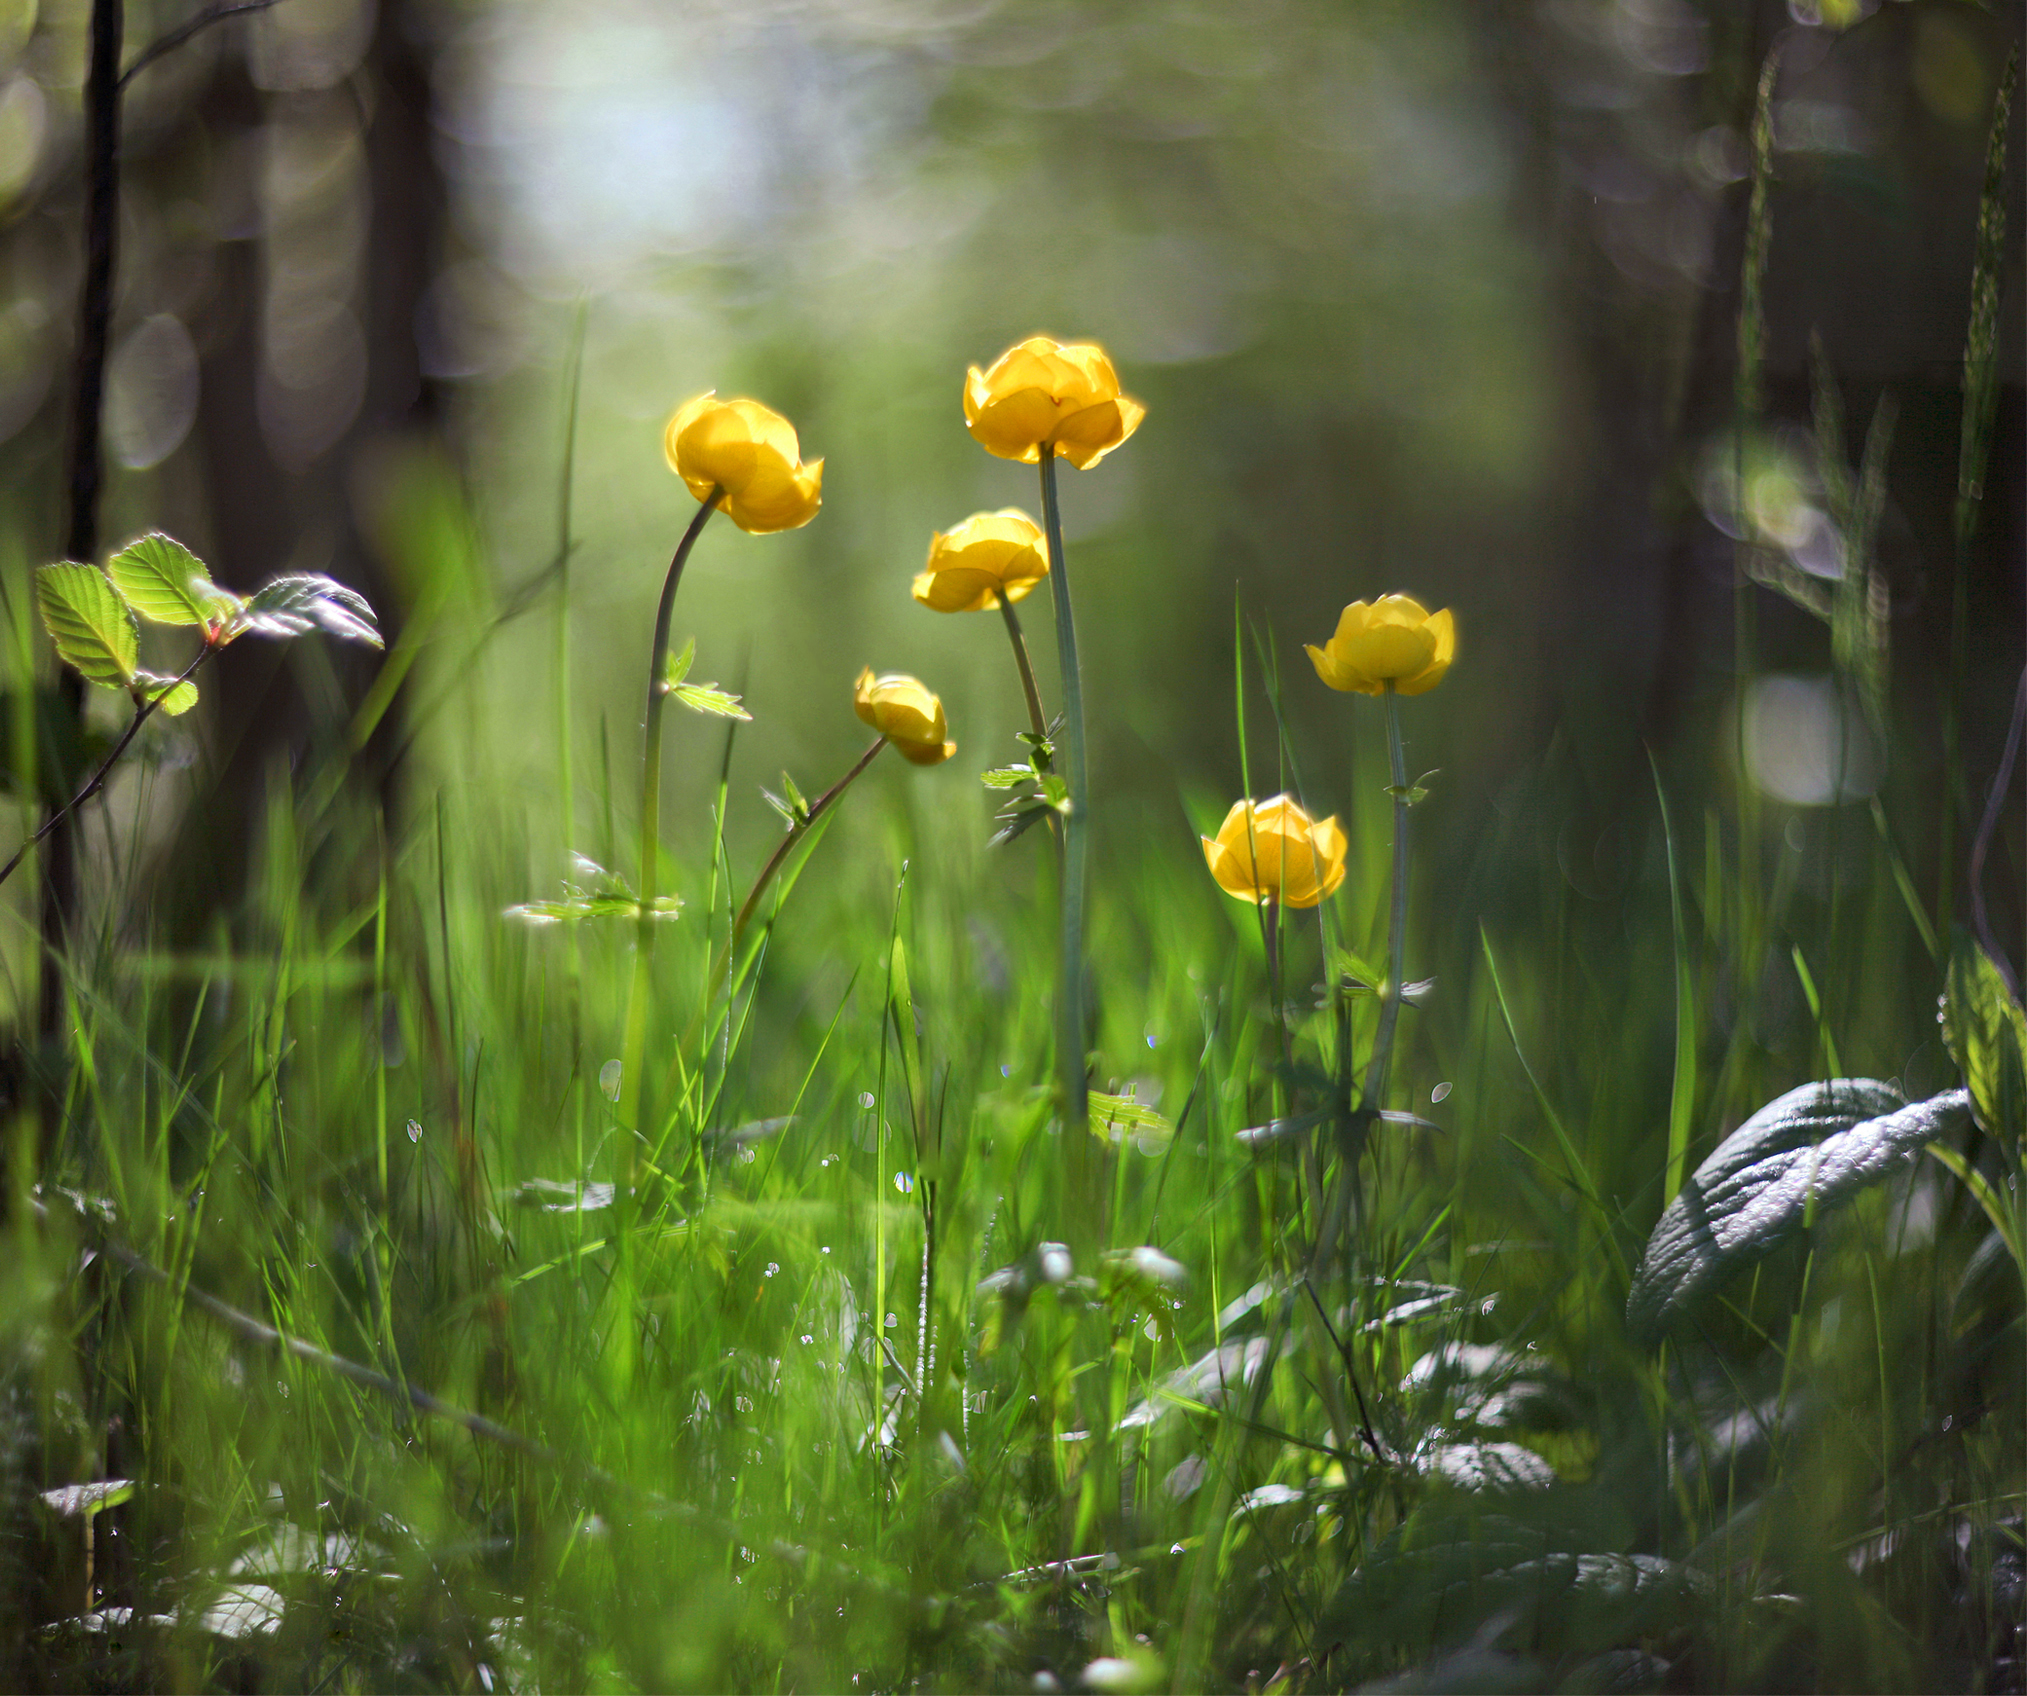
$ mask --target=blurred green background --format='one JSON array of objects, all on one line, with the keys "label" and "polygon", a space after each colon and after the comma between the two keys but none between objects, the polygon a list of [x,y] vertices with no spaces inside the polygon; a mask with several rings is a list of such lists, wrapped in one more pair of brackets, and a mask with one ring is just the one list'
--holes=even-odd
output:
[{"label": "blurred green background", "polygon": [[[1475,867],[1484,901],[1545,855],[1580,896],[1609,901],[1648,858],[1648,742],[1701,794],[1731,688],[1732,545],[1705,516],[1700,469],[1730,425],[1747,128],[1757,65],[1781,42],[1768,298],[1770,414],[1806,421],[1808,341],[1818,333],[1857,433],[1887,390],[1901,408],[1882,543],[1907,760],[1937,749],[1960,361],[1985,123],[2019,5],[1581,0],[1455,4],[1183,3],[485,4],[293,0],[206,33],[132,86],[111,396],[109,540],[160,524],[241,587],[285,566],[334,571],[380,603],[418,662],[371,742],[363,780],[399,808],[428,793],[427,768],[493,762],[502,796],[554,793],[555,597],[568,378],[583,349],[567,578],[577,819],[598,817],[599,736],[631,763],[651,599],[690,502],[659,457],[660,422],[696,390],[752,394],[787,413],[827,465],[825,510],[805,532],[764,540],[710,532],[677,609],[704,676],[742,690],[757,717],[736,748],[732,843],[752,854],[776,827],[752,790],[782,767],[820,786],[859,745],[846,694],[860,665],[915,670],[944,694],[961,751],[957,769],[877,776],[937,810],[988,811],[966,773],[1011,757],[1020,713],[994,619],[932,616],[907,598],[930,532],[982,507],[1037,504],[1030,473],[981,454],[960,428],[961,373],[1033,329],[1104,341],[1150,418],[1134,443],[1066,489],[1108,853],[1130,836],[1186,833],[1179,789],[1220,807],[1239,789],[1229,666],[1235,598],[1280,644],[1313,799],[1347,804],[1348,720],[1300,659],[1346,600],[1400,588],[1458,610],[1464,658],[1415,728],[1446,766],[1431,824],[1446,885]],[[13,568],[53,556],[77,242],[83,7],[15,1],[0,28],[0,416]],[[363,690],[367,667],[245,649],[226,656],[196,738],[207,758],[171,770],[147,806],[172,928],[200,929],[236,898],[269,776],[316,764],[320,706]],[[2017,264],[2004,297],[2000,421],[1980,543],[1966,769],[1991,770],[2020,647],[2021,319]],[[665,791],[675,846],[696,851],[718,761],[713,737],[689,732]],[[1764,596],[1761,664],[1814,680],[1829,669],[1820,627]],[[1763,743],[1822,747],[1829,696],[1802,687],[1771,701]],[[564,848],[545,805],[525,820],[531,891],[562,875]],[[1517,784],[1545,772],[1561,787],[1555,818],[1516,830]],[[128,40],[145,43],[182,10],[133,5]],[[1825,799],[1809,755],[1775,794]],[[1922,888],[1938,879],[1925,830],[1906,844]],[[1811,535],[1808,443],[1799,444],[1800,537]]]}]

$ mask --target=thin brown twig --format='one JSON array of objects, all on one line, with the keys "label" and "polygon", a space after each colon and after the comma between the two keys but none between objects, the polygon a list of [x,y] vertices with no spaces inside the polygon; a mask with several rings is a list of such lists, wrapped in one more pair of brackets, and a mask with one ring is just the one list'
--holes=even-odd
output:
[{"label": "thin brown twig", "polygon": [[30,852],[67,818],[99,792],[116,763],[147,720],[159,707],[168,694],[189,680],[218,648],[209,642],[168,687],[138,705],[134,716],[92,776],[71,800],[52,814],[0,869],[0,884],[4,884]]},{"label": "thin brown twig", "polygon": [[115,87],[122,92],[140,71],[185,43],[206,28],[237,15],[263,11],[276,4],[278,0],[220,0],[151,42],[119,76]]}]

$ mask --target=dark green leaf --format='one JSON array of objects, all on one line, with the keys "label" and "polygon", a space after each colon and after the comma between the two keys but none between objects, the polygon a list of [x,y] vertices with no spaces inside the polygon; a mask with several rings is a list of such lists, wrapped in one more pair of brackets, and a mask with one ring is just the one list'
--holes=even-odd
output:
[{"label": "dark green leaf", "polygon": [[38,605],[45,625],[61,657],[90,682],[123,689],[133,681],[138,651],[138,636],[134,616],[108,577],[94,566],[65,562],[41,567],[36,575]]},{"label": "dark green leaf", "polygon": [[133,541],[113,556],[107,567],[108,576],[138,616],[156,623],[178,626],[205,626],[226,623],[241,610],[242,602],[212,582],[203,563],[185,547],[166,535],[152,532]]},{"label": "dark green leaf", "polygon": [[1656,1226],[1631,1284],[1626,1311],[1628,1332],[1639,1342],[1654,1344],[1695,1301],[1727,1278],[1758,1261],[1806,1224],[1817,1209],[1834,1205],[1891,1174],[1926,1144],[1941,1137],[1970,1104],[1961,1089],[1903,1107],[1893,1086],[1864,1078],[1803,1085],[1768,1104],[1725,1139],[1684,1185]]},{"label": "dark green leaf", "polygon": [[1939,1014],[1947,1046],[1964,1077],[1978,1121],[1990,1134],[2017,1139],[2027,1123],[2027,1019],[1996,964],[1968,934],[1959,931],[1955,938]]},{"label": "dark green leaf", "polygon": [[1521,1507],[1489,1512],[1476,1495],[1447,1492],[1425,1503],[1374,1547],[1322,1611],[1322,1639],[1417,1648],[1467,1638],[1496,1617],[1511,1634],[1552,1653],[1584,1653],[1678,1627],[1702,1609],[1710,1594],[1710,1579],[1696,1569],[1653,1556],[1594,1551],[1576,1528],[1521,1515]]}]

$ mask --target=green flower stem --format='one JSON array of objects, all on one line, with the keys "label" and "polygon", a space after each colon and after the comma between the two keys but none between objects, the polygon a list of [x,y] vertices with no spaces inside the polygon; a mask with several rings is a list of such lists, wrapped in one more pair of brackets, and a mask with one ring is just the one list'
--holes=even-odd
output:
[{"label": "green flower stem", "polygon": [[1054,446],[1046,443],[1041,449],[1040,478],[1064,704],[1063,737],[1069,808],[1064,816],[1058,1009],[1059,1084],[1063,1097],[1064,1129],[1072,1184],[1071,1213],[1065,1228],[1079,1231],[1094,1227],[1089,1140],[1085,1050],[1086,1019],[1083,966],[1084,916],[1088,857],[1089,791],[1081,677],[1061,529]]},{"label": "green flower stem", "polygon": [[850,769],[812,804],[805,818],[790,829],[756,878],[731,927],[726,964],[736,959],[740,942],[752,919],[762,896],[794,848],[837,801],[887,744],[887,739],[883,736],[876,738]]},{"label": "green flower stem", "polygon": [[1047,722],[1021,626],[1010,601],[1003,593],[997,598],[1019,673],[1033,733],[1038,737],[1047,738]]},{"label": "green flower stem", "polygon": [[1391,680],[1383,688],[1393,793],[1393,837],[1390,921],[1389,980],[1360,1104],[1361,1112],[1377,1112],[1381,1106],[1387,1082],[1404,978],[1405,933],[1408,901],[1408,806],[1404,748],[1398,715],[1398,696]]},{"label": "green flower stem", "polygon": [[653,912],[658,866],[662,727],[667,694],[663,686],[674,600],[690,551],[715,508],[721,491],[714,485],[680,540],[667,572],[658,607],[648,672],[638,875],[640,914],[637,924],[634,968],[630,985],[623,1048],[618,1120],[627,1135],[624,1171],[627,1187],[633,1184],[638,1158],[638,1139],[652,955],[657,920]]}]

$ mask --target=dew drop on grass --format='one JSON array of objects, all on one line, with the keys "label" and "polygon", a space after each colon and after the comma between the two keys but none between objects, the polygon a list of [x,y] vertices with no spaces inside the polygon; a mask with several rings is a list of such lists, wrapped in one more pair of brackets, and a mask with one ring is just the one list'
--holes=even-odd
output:
[{"label": "dew drop on grass", "polygon": [[898,1324],[897,1314],[889,1312],[885,1315],[884,1324],[886,1328],[895,1328]]},{"label": "dew drop on grass", "polygon": [[780,1269],[778,1263],[771,1262],[766,1265],[763,1276],[770,1279],[777,1275]]},{"label": "dew drop on grass", "polygon": [[875,1104],[875,1098],[872,1092],[866,1091],[859,1094],[858,1101],[861,1108],[870,1110]]},{"label": "dew drop on grass", "polygon": [[621,1061],[615,1058],[606,1062],[600,1069],[598,1081],[600,1090],[609,1101],[617,1102],[620,1093],[622,1066]]},{"label": "dew drop on grass", "polygon": [[905,1194],[912,1192],[914,1181],[911,1174],[897,1171],[894,1175],[893,1180],[894,1187],[900,1192]]},{"label": "dew drop on grass", "polygon": [[820,1253],[824,1255],[829,1255],[832,1251],[828,1245],[820,1247]]},{"label": "dew drop on grass", "polygon": [[1447,1081],[1437,1083],[1432,1090],[1430,1099],[1432,1104],[1439,1104],[1448,1098],[1453,1085]]},{"label": "dew drop on grass", "polygon": [[837,1157],[833,1155],[824,1155],[820,1161],[820,1167],[827,1169],[834,1163]]},{"label": "dew drop on grass", "polygon": [[814,1339],[812,1334],[803,1334],[800,1339],[801,1343],[807,1346],[813,1344]]},{"label": "dew drop on grass", "polygon": [[1003,1063],[1000,1068],[1002,1077],[1010,1077],[1012,1069],[1010,1063]]},{"label": "dew drop on grass", "polygon": [[406,1123],[406,1130],[408,1138],[412,1143],[419,1143],[422,1133],[422,1128],[419,1122],[410,1118]]}]

